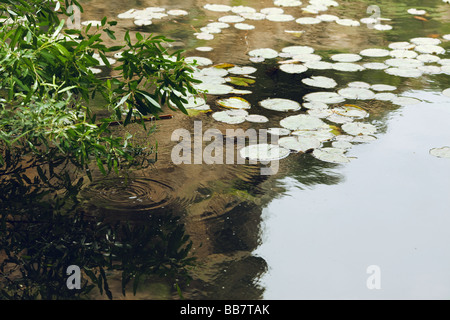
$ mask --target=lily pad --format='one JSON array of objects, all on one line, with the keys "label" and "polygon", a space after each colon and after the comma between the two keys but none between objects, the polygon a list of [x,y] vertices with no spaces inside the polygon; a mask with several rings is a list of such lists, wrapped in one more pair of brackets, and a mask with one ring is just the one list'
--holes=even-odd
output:
[{"label": "lily pad", "polygon": [[278,57],[278,52],[272,49],[268,48],[259,48],[261,49],[256,49],[249,52],[248,54],[252,57],[260,57],[266,59],[270,59]]},{"label": "lily pad", "polygon": [[338,71],[353,72],[361,71],[365,69],[363,66],[353,63],[339,62],[338,63],[334,63],[332,66],[333,69]]},{"label": "lily pad", "polygon": [[367,63],[363,64],[363,67],[368,69],[375,70],[383,70],[389,68],[389,66],[383,63],[373,62],[371,63]]},{"label": "lily pad", "polygon": [[339,93],[329,92],[313,92],[315,93],[310,93],[304,96],[304,99],[309,102],[321,102],[326,104],[330,104],[339,103],[345,101],[345,98],[338,94]]},{"label": "lily pad", "polygon": [[421,45],[439,45],[441,42],[442,41],[436,38],[424,37],[418,37],[410,39],[410,42],[418,46]]},{"label": "lily pad", "polygon": [[324,126],[326,124],[320,119],[309,115],[302,114],[290,116],[281,120],[280,123],[281,127],[291,130],[316,130],[319,128]]},{"label": "lily pad", "polygon": [[268,130],[267,128],[267,133],[272,135],[279,136],[285,136],[290,134],[291,132],[290,130],[283,128],[269,128]]},{"label": "lily pad", "polygon": [[394,58],[405,59],[413,59],[417,57],[418,55],[418,53],[414,51],[408,50],[392,50],[389,54],[390,56]]},{"label": "lily pad", "polygon": [[251,108],[251,104],[246,100],[242,98],[238,97],[229,97],[231,98],[221,99],[216,101],[219,105],[225,108],[234,109],[249,109]]},{"label": "lily pad", "polygon": [[312,137],[311,137],[289,136],[291,137],[286,137],[280,138],[278,142],[281,147],[297,152],[305,152],[309,150],[315,149],[320,147],[322,144],[319,140],[313,137]]},{"label": "lily pad", "polygon": [[260,106],[266,109],[277,111],[281,111],[285,112],[292,111],[296,111],[300,109],[301,107],[300,103],[297,102],[292,100],[280,98],[269,98],[259,102]]},{"label": "lily pad", "polygon": [[324,142],[332,140],[335,136],[332,131],[331,131],[327,129],[321,129],[317,130],[301,130],[293,131],[292,134],[293,135],[303,138],[313,138],[321,142]]},{"label": "lily pad", "polygon": [[360,55],[356,54],[347,54],[344,53],[340,54],[336,54],[331,56],[330,59],[334,61],[341,62],[356,62],[362,59],[362,58]]},{"label": "lily pad", "polygon": [[435,148],[430,150],[430,154],[433,156],[441,158],[450,158],[450,147],[444,147],[440,148]]},{"label": "lily pad", "polygon": [[389,55],[390,51],[385,49],[371,48],[369,49],[361,50],[360,55],[370,57],[384,57]]},{"label": "lily pad", "polygon": [[321,61],[308,61],[303,65],[310,69],[323,70],[328,70],[333,68],[333,64],[329,62]]},{"label": "lily pad", "polygon": [[338,93],[340,95],[347,99],[348,99],[369,100],[374,98],[375,94],[374,92],[368,89],[360,88],[345,88],[339,90]]},{"label": "lily pad", "polygon": [[389,68],[384,71],[388,74],[397,76],[402,77],[406,77],[417,78],[422,76],[423,74],[423,72],[421,70],[413,68]]},{"label": "lily pad", "polygon": [[361,119],[366,117],[370,114],[367,111],[357,106],[340,106],[342,107],[337,107],[333,109],[333,113],[334,112],[339,115],[348,117]]},{"label": "lily pad", "polygon": [[303,54],[311,54],[315,52],[314,48],[307,46],[287,46],[289,47],[284,47],[282,50],[283,53],[287,53],[292,55],[293,56]]},{"label": "lily pad", "polygon": [[416,45],[409,42],[403,41],[399,41],[401,42],[394,42],[389,44],[388,46],[390,49],[397,50],[409,50],[414,48],[415,46]]},{"label": "lily pad", "polygon": [[442,94],[448,97],[450,97],[450,88],[443,90]]},{"label": "lily pad", "polygon": [[248,66],[240,67],[236,66],[229,69],[228,70],[229,73],[240,75],[246,75],[251,74],[257,71],[257,69],[253,67],[246,67]]},{"label": "lily pad", "polygon": [[250,85],[255,83],[255,80],[247,78],[241,77],[229,77],[229,81],[228,82],[234,85],[240,86],[247,87]]},{"label": "lily pad", "polygon": [[371,124],[359,122],[350,122],[352,123],[347,123],[342,126],[342,129],[347,133],[351,135],[357,136],[360,135],[369,135],[374,134],[377,130],[375,126]]},{"label": "lily pad", "polygon": [[397,87],[391,85],[381,84],[375,84],[371,86],[371,88],[372,90],[381,92],[382,91],[393,91],[397,89]]},{"label": "lily pad", "polygon": [[332,143],[332,147],[334,148],[347,150],[352,148],[353,146],[353,145],[351,142],[347,141],[340,140],[342,141],[335,141]]},{"label": "lily pad", "polygon": [[280,160],[286,157],[290,154],[290,150],[284,148],[277,145],[269,144],[255,144],[242,148],[240,151],[240,156],[245,159],[264,162]]},{"label": "lily pad", "polygon": [[231,11],[232,7],[227,5],[213,4],[208,4],[204,5],[204,8],[211,11],[220,12],[226,12]]},{"label": "lily pad", "polygon": [[311,86],[323,88],[333,88],[337,86],[337,82],[334,79],[322,76],[312,76],[311,78],[307,78],[303,79],[302,80],[303,83],[308,85]]},{"label": "lily pad", "polygon": [[284,64],[280,66],[280,70],[281,70],[287,73],[294,74],[303,73],[307,71],[309,69],[303,65],[299,64],[289,63],[288,64]]},{"label": "lily pad", "polygon": [[335,22],[340,25],[345,26],[355,27],[360,26],[360,22],[352,19],[339,19],[335,21]]},{"label": "lily pad", "polygon": [[313,152],[313,156],[318,159],[325,162],[334,163],[349,163],[350,159],[344,154],[346,150],[345,149],[335,148],[322,148],[320,149],[315,149]]},{"label": "lily pad", "polygon": [[251,114],[251,115],[246,116],[245,119],[246,121],[254,123],[265,123],[269,122],[269,119],[266,117],[262,115]]},{"label": "lily pad", "polygon": [[245,119],[248,114],[245,110],[228,110],[224,111],[221,111],[213,113],[212,116],[215,120],[221,122],[229,124],[239,124],[245,122]]}]

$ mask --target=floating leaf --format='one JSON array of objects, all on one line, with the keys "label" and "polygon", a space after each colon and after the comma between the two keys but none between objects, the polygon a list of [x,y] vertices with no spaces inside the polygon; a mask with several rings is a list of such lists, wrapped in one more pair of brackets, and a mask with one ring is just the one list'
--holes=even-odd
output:
[{"label": "floating leaf", "polygon": [[224,111],[221,111],[213,113],[212,116],[216,121],[223,122],[229,124],[239,124],[245,122],[245,118],[248,114],[249,113],[244,110],[228,110]]},{"label": "floating leaf", "polygon": [[284,148],[277,145],[267,144],[254,144],[241,149],[240,152],[241,157],[246,159],[265,162],[278,160],[282,159],[286,157],[290,154],[290,150]]},{"label": "floating leaf", "polygon": [[250,85],[255,83],[255,80],[247,78],[237,77],[230,77],[228,82],[234,85],[243,86],[243,87],[247,87]]},{"label": "floating leaf", "polygon": [[358,122],[353,122],[351,123],[347,123],[342,126],[342,129],[347,133],[351,135],[357,136],[358,135],[368,135],[373,134],[376,132],[376,128],[374,125],[366,123]]},{"label": "floating leaf", "polygon": [[221,106],[225,108],[236,109],[249,109],[251,108],[251,104],[246,100],[242,98],[238,97],[229,97],[231,98],[217,100],[216,102]]},{"label": "floating leaf", "polygon": [[315,149],[313,152],[313,156],[318,159],[325,162],[336,163],[349,163],[350,159],[344,154],[346,150],[345,149],[335,148],[322,148],[320,149]]},{"label": "floating leaf", "polygon": [[316,117],[311,116],[309,115],[302,114],[298,115],[290,116],[281,120],[280,123],[281,127],[291,130],[316,130],[326,125],[322,120]]},{"label": "floating leaf", "polygon": [[317,139],[313,137],[312,137],[311,137],[289,136],[291,137],[286,137],[280,138],[278,142],[281,147],[294,151],[299,152],[306,152],[309,150],[318,148],[321,146],[321,142]]},{"label": "floating leaf", "polygon": [[433,156],[441,158],[450,158],[450,147],[444,147],[440,148],[435,148],[430,150],[430,154]]},{"label": "floating leaf", "polygon": [[300,103],[297,102],[292,100],[280,98],[269,98],[259,102],[260,106],[266,109],[277,111],[281,111],[285,112],[290,111],[296,111],[300,109],[301,107]]}]

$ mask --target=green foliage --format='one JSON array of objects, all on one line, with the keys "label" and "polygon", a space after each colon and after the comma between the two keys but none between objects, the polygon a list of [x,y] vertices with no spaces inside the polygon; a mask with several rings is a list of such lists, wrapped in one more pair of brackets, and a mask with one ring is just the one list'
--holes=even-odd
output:
[{"label": "green foliage", "polygon": [[[144,36],[138,33],[133,41],[128,31],[118,45],[108,46],[103,42],[104,37],[117,40],[112,28],[117,23],[103,18],[99,27],[87,26],[80,30],[65,28],[65,20],[69,19],[74,5],[82,9],[77,0],[0,0],[0,258],[0,299],[38,299],[81,298],[95,287],[112,299],[107,277],[109,272],[122,272],[123,291],[131,281],[135,293],[142,277],[155,274],[175,279],[189,279],[187,268],[193,261],[188,255],[192,245],[177,220],[169,217],[142,225],[123,223],[112,225],[91,217],[87,219],[79,205],[78,195],[84,183],[84,175],[92,180],[95,167],[103,175],[150,163],[155,148],[138,144],[128,130],[120,130],[116,124],[125,127],[132,122],[139,122],[149,135],[153,129],[146,126],[143,117],[147,115],[158,117],[165,107],[184,112],[185,95],[197,93],[193,85],[196,81],[192,78],[193,66],[186,63],[180,51],[169,54],[163,45],[170,40],[162,36]],[[85,276],[82,291],[70,292],[65,285],[65,268],[73,264],[81,266]],[[102,64],[118,75],[110,78],[100,77],[92,72]],[[111,66],[107,57],[118,52],[123,53],[116,66]],[[96,116],[100,109],[102,117]],[[123,137],[116,132],[124,132]]]}]

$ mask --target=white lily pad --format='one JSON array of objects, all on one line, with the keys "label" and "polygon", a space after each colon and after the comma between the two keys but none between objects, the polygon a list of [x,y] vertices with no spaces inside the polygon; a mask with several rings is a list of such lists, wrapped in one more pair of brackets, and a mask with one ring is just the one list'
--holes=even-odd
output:
[{"label": "white lily pad", "polygon": [[353,146],[353,145],[351,142],[347,141],[340,140],[342,141],[335,141],[332,143],[332,147],[335,148],[347,150],[352,148]]},{"label": "white lily pad", "polygon": [[391,85],[381,84],[373,84],[372,86],[371,84],[371,89],[375,91],[381,92],[384,91],[393,91],[397,89],[397,87]]},{"label": "white lily pad", "polygon": [[368,89],[360,88],[343,88],[338,91],[338,94],[342,96],[347,99],[368,100],[373,99],[375,95],[376,94],[372,91]]},{"label": "white lily pad", "polygon": [[297,102],[292,100],[280,98],[269,98],[259,102],[259,105],[264,108],[270,110],[286,112],[291,111],[296,111],[300,109],[301,107],[300,103]]},{"label": "white lily pad", "polygon": [[318,130],[301,130],[293,131],[292,134],[293,135],[303,138],[313,138],[321,142],[324,142],[332,140],[335,136],[330,130],[326,129],[320,129]]},{"label": "white lily pad", "polygon": [[337,107],[333,109],[333,113],[334,112],[339,115],[347,117],[356,118],[361,119],[366,117],[370,114],[367,111],[361,108],[354,106],[340,106],[342,107]]},{"label": "white lily pad", "polygon": [[336,64],[335,62],[332,66],[333,69],[339,71],[352,72],[363,71],[365,68],[362,66],[354,63],[338,62]]},{"label": "white lily pad", "polygon": [[397,50],[407,50],[414,49],[414,48],[416,45],[412,43],[404,41],[399,41],[401,42],[394,42],[389,44],[388,46],[390,49]]},{"label": "white lily pad", "polygon": [[237,15],[229,15],[221,17],[217,20],[220,22],[227,23],[239,23],[244,21],[246,20],[242,17]]},{"label": "white lily pad", "polygon": [[444,147],[440,148],[434,148],[430,150],[430,154],[433,156],[441,158],[450,158],[450,147]]},{"label": "white lily pad", "polygon": [[253,12],[255,13],[240,13],[240,14],[244,19],[249,20],[253,20],[257,21],[260,20],[264,20],[266,17],[266,15],[262,13],[258,12]]},{"label": "white lily pad", "polygon": [[316,54],[305,53],[303,54],[299,54],[292,57],[292,60],[305,63],[311,61],[319,61],[323,58],[321,56]]},{"label": "white lily pad", "polygon": [[342,125],[342,130],[351,135],[357,136],[360,135],[370,135],[376,133],[377,130],[375,126],[371,124],[360,122],[350,122],[352,123],[347,123]]},{"label": "white lily pad", "polygon": [[239,75],[248,75],[253,73],[257,71],[257,69],[253,67],[245,66],[242,67],[236,66],[229,69],[228,70],[229,73]]},{"label": "white lily pad", "polygon": [[309,115],[302,114],[290,116],[281,120],[280,123],[281,127],[291,130],[316,130],[319,128],[324,126],[326,124],[320,119]]},{"label": "white lily pad", "polygon": [[251,114],[251,115],[246,116],[245,119],[246,121],[254,123],[265,123],[269,122],[269,119],[266,117],[262,115]]},{"label": "white lily pad", "polygon": [[248,55],[252,57],[257,57],[266,59],[270,59],[278,57],[278,52],[272,49],[268,48],[259,48],[261,49],[256,49],[249,52]]},{"label": "white lily pad", "polygon": [[416,59],[424,63],[437,63],[442,59],[437,56],[430,54],[421,54],[417,56]]},{"label": "white lily pad", "polygon": [[436,38],[424,37],[418,37],[416,38],[410,39],[410,42],[416,45],[416,46],[423,45],[439,45],[441,42],[442,41]]},{"label": "white lily pad", "polygon": [[287,73],[294,74],[303,73],[307,71],[308,69],[308,68],[301,64],[287,63],[289,64],[284,64],[280,66],[280,70],[281,70]]},{"label": "white lily pad", "polygon": [[345,149],[335,148],[322,148],[320,149],[315,149],[313,152],[313,156],[318,159],[325,162],[334,163],[349,163],[350,159],[344,154],[346,150]]},{"label": "white lily pad", "polygon": [[290,137],[284,137],[279,139],[278,143],[281,147],[297,152],[305,152],[309,150],[318,148],[320,147],[322,143],[317,139],[313,137],[288,136]]},{"label": "white lily pad", "polygon": [[414,68],[389,68],[384,71],[388,74],[403,77],[408,77],[415,78],[420,77],[424,74],[423,73],[421,70]]},{"label": "white lily pad", "polygon": [[411,8],[407,10],[408,13],[412,15],[425,15],[427,13],[426,10],[419,9],[413,8]]},{"label": "white lily pad", "polygon": [[214,39],[214,35],[209,33],[203,32],[199,32],[201,33],[196,33],[194,34],[197,39],[202,40],[212,40]]},{"label": "white lily pad", "polygon": [[417,57],[418,55],[418,53],[414,51],[408,50],[392,50],[389,54],[390,56],[394,58],[405,59],[413,59]]},{"label": "white lily pad", "polygon": [[167,14],[175,16],[185,16],[189,14],[186,10],[174,9],[173,10],[169,10],[167,13]]},{"label": "white lily pad", "polygon": [[287,7],[292,7],[301,6],[302,4],[303,3],[299,0],[274,0],[274,5],[278,6]]},{"label": "white lily pad", "polygon": [[354,120],[353,118],[341,115],[338,114],[333,112],[328,118],[327,116],[327,120],[334,123],[339,124],[343,124],[353,122]]},{"label": "white lily pad", "polygon": [[287,46],[289,47],[284,47],[282,50],[283,53],[287,53],[292,55],[293,56],[303,54],[310,54],[314,53],[315,49],[309,46]]},{"label": "white lily pad", "polygon": [[425,54],[444,54],[446,51],[443,47],[435,45],[417,45],[414,50],[415,50],[418,52]]},{"label": "white lily pad", "polygon": [[418,70],[422,71],[425,74],[440,74],[442,71],[441,67],[437,66],[428,65],[426,66],[422,66],[418,67]]},{"label": "white lily pad", "polygon": [[380,24],[376,24],[374,27],[375,30],[381,31],[385,31],[392,30],[393,28],[392,26],[388,25]]},{"label": "white lily pad", "polygon": [[328,107],[328,105],[322,102],[314,101],[310,101],[312,102],[307,102],[303,104],[303,107],[310,110],[318,110],[327,109]]},{"label": "white lily pad", "polygon": [[192,56],[190,57],[186,57],[185,60],[188,63],[195,63],[200,66],[207,66],[213,64],[213,61],[210,59],[203,57]]},{"label": "white lily pad", "polygon": [[204,5],[204,8],[210,11],[219,12],[226,12],[231,11],[232,7],[227,5],[215,4],[208,4]]},{"label": "white lily pad", "polygon": [[336,54],[331,56],[330,59],[334,61],[341,62],[356,62],[362,59],[362,58],[360,55],[356,54],[347,54],[344,53],[340,54]]},{"label": "white lily pad", "polygon": [[442,94],[448,97],[450,97],[450,88],[443,90]]},{"label": "white lily pad", "polygon": [[371,87],[371,85],[369,83],[361,81],[355,81],[348,83],[347,86],[353,88],[357,88],[370,89]]},{"label": "white lily pad", "polygon": [[213,119],[217,121],[229,124],[239,124],[245,122],[245,119],[248,114],[245,110],[225,110],[227,111],[222,111],[216,112],[212,114]]},{"label": "white lily pad", "polygon": [[329,62],[321,61],[308,61],[304,63],[304,67],[305,66],[309,69],[324,70],[328,70],[333,68],[333,64]]},{"label": "white lily pad", "polygon": [[243,30],[251,30],[255,29],[255,26],[253,25],[248,24],[244,23],[237,23],[234,25],[236,29]]},{"label": "white lily pad", "polygon": [[390,53],[390,51],[385,49],[371,48],[369,49],[361,50],[360,55],[368,57],[384,57],[389,55]]},{"label": "white lily pad", "polygon": [[311,86],[323,88],[333,88],[337,86],[337,82],[334,79],[322,76],[312,76],[311,78],[307,78],[303,79],[302,80],[303,83],[308,85]]},{"label": "white lily pad", "polygon": [[201,47],[197,47],[196,50],[203,52],[209,52],[215,50],[211,47],[205,46]]},{"label": "white lily pad", "polygon": [[207,94],[216,95],[223,95],[230,94],[233,90],[234,88],[228,85],[222,84],[207,83],[203,83],[195,86],[199,91],[206,92]]},{"label": "white lily pad", "polygon": [[340,25],[345,26],[355,27],[360,26],[360,22],[356,20],[350,19],[339,19],[335,21],[335,22]]},{"label": "white lily pad", "polygon": [[305,101],[312,102],[321,102],[326,104],[330,104],[339,103],[345,101],[345,98],[338,94],[339,93],[331,92],[313,92],[315,93],[310,93],[304,96]]},{"label": "white lily pad", "polygon": [[242,148],[240,151],[240,156],[243,158],[255,161],[259,161],[263,162],[274,161],[282,159],[286,157],[290,154],[290,150],[284,148],[277,145],[269,144],[255,144]]},{"label": "white lily pad", "polygon": [[326,14],[323,14],[316,16],[316,18],[324,22],[333,22],[340,19],[339,18],[339,17],[334,15]]},{"label": "white lily pad", "polygon": [[269,8],[264,8],[260,10],[260,12],[266,15],[277,14],[283,14],[284,12],[285,11],[281,8],[275,7],[267,7]]},{"label": "white lily pad", "polygon": [[227,23],[221,22],[212,22],[208,24],[207,23],[207,27],[222,29],[225,29],[230,27],[231,26]]},{"label": "white lily pad", "polygon": [[403,58],[391,58],[393,59],[388,59],[385,61],[385,65],[386,64],[393,67],[402,68],[416,68],[425,64],[421,61],[415,59]]},{"label": "white lily pad", "polygon": [[320,119],[326,118],[332,115],[333,113],[333,111],[329,109],[311,109],[307,111],[307,114],[317,118],[322,118]]},{"label": "white lily pad", "polygon": [[357,143],[365,143],[372,142],[376,140],[377,140],[377,138],[371,135],[363,134],[364,135],[360,135],[353,137],[352,142]]},{"label": "white lily pad", "polygon": [[418,99],[410,97],[403,97],[401,96],[391,101],[395,104],[404,106],[407,105],[411,105],[420,103],[421,101]]},{"label": "white lily pad", "polygon": [[285,136],[290,134],[291,132],[292,131],[284,128],[269,128],[268,130],[267,128],[267,133],[272,135],[279,136]]}]

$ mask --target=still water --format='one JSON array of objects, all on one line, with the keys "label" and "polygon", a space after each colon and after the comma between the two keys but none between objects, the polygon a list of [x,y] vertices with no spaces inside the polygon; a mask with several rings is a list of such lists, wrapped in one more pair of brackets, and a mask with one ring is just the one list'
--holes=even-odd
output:
[{"label": "still water", "polygon": [[[104,16],[114,19],[127,10],[155,6],[189,11],[189,15],[174,19],[157,21],[149,26],[138,27],[130,20],[120,20],[116,30],[118,39],[128,30],[145,34],[163,34],[175,40],[172,48],[186,50],[186,56],[201,56],[211,59],[215,64],[229,63],[256,67],[255,84],[248,89],[253,92],[245,97],[257,112],[270,118],[270,124],[241,124],[242,129],[277,127],[286,114],[259,108],[257,102],[269,97],[281,97],[301,102],[305,94],[320,90],[302,84],[301,79],[317,74],[334,78],[341,87],[352,81],[395,85],[399,94],[420,99],[418,104],[401,106],[379,101],[351,101],[370,112],[367,121],[377,126],[376,141],[357,143],[347,154],[355,159],[347,164],[337,164],[320,161],[309,154],[293,154],[281,161],[278,173],[272,176],[261,176],[257,165],[174,165],[170,157],[174,143],[170,138],[173,131],[182,127],[193,133],[194,120],[202,121],[203,129],[214,128],[221,130],[235,127],[217,122],[207,113],[189,117],[177,114],[171,120],[157,121],[157,133],[150,138],[159,142],[158,162],[152,168],[134,172],[127,183],[115,176],[86,187],[83,195],[86,208],[104,213],[115,219],[146,222],[150,218],[172,214],[180,218],[193,242],[192,255],[199,259],[191,272],[193,279],[183,293],[184,297],[195,299],[409,299],[448,298],[450,294],[450,160],[430,156],[430,149],[450,145],[450,100],[440,93],[450,86],[450,75],[442,74],[411,78],[396,77],[381,71],[344,72],[329,70],[310,70],[303,74],[287,74],[280,71],[276,62],[251,63],[247,52],[259,48],[272,48],[278,51],[287,46],[298,45],[312,46],[324,58],[336,53],[358,53],[365,48],[387,48],[389,43],[434,35],[450,34],[450,5],[438,0],[416,1],[339,1],[340,7],[332,8],[326,13],[357,20],[371,15],[366,12],[368,5],[377,4],[394,29],[387,31],[376,31],[365,26],[349,27],[327,22],[314,25],[300,25],[294,22],[250,21],[255,30],[226,29],[212,40],[198,40],[193,33],[225,14],[204,10],[205,0],[106,1],[83,1],[85,11],[81,20],[99,20]],[[127,295],[127,299],[178,299],[170,284],[152,278],[139,288],[136,296]],[[237,1],[219,0],[212,3],[249,6],[258,10],[274,6],[273,1]],[[415,18],[405,10],[416,7],[428,10],[426,21]],[[379,271],[377,288],[370,290],[367,284],[373,274],[367,272],[372,265]],[[297,17],[309,16],[298,7],[284,7],[285,12]],[[209,95],[207,100],[214,112],[219,109],[214,102],[219,97]],[[199,52],[195,47],[212,46],[211,52]],[[111,284],[116,297],[121,300],[120,289]],[[302,35],[289,33],[284,30],[303,30]],[[91,299],[105,299],[102,295],[92,294]],[[449,42],[442,42],[443,48],[450,48]],[[450,58],[446,52],[440,58]]]}]

